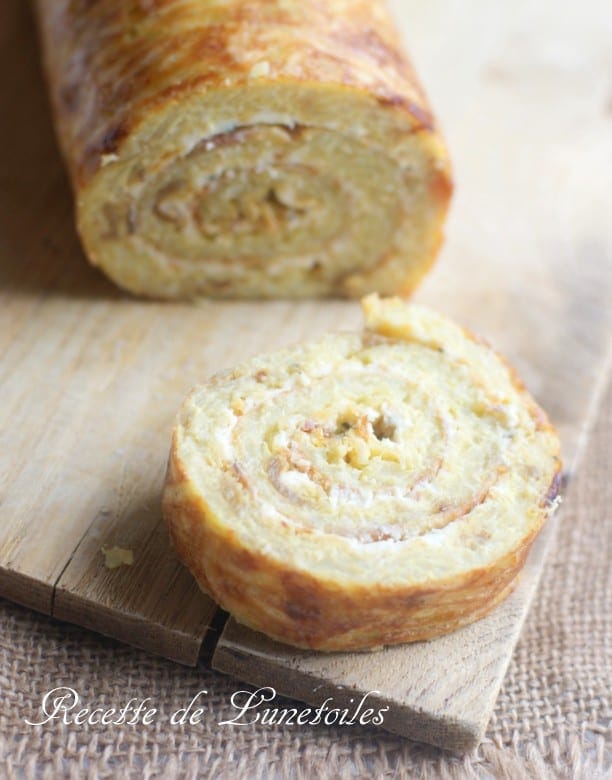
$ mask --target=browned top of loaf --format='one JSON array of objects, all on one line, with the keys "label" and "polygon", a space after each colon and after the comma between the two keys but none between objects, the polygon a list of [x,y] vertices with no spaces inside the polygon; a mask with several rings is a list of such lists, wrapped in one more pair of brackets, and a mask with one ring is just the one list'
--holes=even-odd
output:
[{"label": "browned top of loaf", "polygon": [[409,112],[417,126],[432,127],[430,109],[405,52],[384,0],[228,0],[222,3],[212,0],[55,0],[51,3],[37,0],[37,10],[45,60],[63,147],[75,184],[82,184],[97,167],[102,155],[116,153],[124,139],[146,114],[194,90],[225,88],[247,83],[254,67],[264,62],[265,78],[275,81],[294,80],[365,89],[385,105]]}]

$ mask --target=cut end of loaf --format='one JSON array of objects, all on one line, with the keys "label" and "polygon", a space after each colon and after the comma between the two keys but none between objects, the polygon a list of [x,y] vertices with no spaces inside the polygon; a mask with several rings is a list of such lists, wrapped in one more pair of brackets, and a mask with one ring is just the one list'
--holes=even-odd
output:
[{"label": "cut end of loaf", "polygon": [[59,136],[76,195],[78,227],[88,258],[120,286],[136,294],[159,298],[236,297],[358,297],[370,291],[410,293],[434,260],[451,189],[448,159],[425,95],[411,65],[384,0],[289,0],[266,2],[188,0],[154,5],[116,0],[93,3],[36,2],[45,64]]},{"label": "cut end of loaf", "polygon": [[111,153],[100,158],[100,167],[78,197],[78,226],[89,258],[119,285],[134,293],[161,298],[232,297],[359,297],[370,291],[410,293],[434,261],[452,188],[447,156],[439,136],[404,109],[382,104],[373,97],[347,87],[313,84],[267,84],[259,78],[251,86],[188,96],[153,113]]}]

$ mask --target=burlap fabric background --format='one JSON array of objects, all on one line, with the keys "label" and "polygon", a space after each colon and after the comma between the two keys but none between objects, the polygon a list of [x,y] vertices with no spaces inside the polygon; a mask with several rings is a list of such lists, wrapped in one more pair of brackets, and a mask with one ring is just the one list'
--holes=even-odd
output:
[{"label": "burlap fabric background", "polygon": [[[348,727],[217,726],[218,721],[233,717],[230,696],[244,684],[211,671],[204,660],[197,669],[187,669],[0,601],[0,777],[17,777],[144,777],[311,778],[318,777],[565,778],[601,779],[609,768],[612,596],[610,509],[612,502],[612,385],[605,397],[579,471],[568,492],[556,545],[545,569],[539,592],[516,650],[485,739],[476,752],[459,757],[371,729]],[[24,717],[36,722],[42,695],[59,684],[77,689],[85,706],[118,707],[132,697],[149,697],[160,712],[152,726],[69,726],[56,722],[42,726],[27,726]],[[206,720],[198,726],[170,727],[167,719],[178,707],[185,707],[199,689],[208,690]]]}]

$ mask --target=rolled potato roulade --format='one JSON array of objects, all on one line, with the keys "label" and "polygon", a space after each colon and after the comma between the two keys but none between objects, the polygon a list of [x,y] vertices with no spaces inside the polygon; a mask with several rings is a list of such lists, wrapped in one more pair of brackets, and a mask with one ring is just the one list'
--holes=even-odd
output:
[{"label": "rolled potato roulade", "polygon": [[121,286],[137,294],[170,298],[213,296],[359,296],[370,290],[410,293],[434,259],[451,190],[448,158],[424,95],[406,57],[383,0],[115,0],[86,1],[38,0],[36,9],[59,139],[75,191],[78,230],[89,259]]},{"label": "rolled potato roulade", "polygon": [[560,474],[559,441],[551,424],[506,363],[489,346],[426,308],[371,296],[364,301],[367,327],[363,334],[338,334],[255,358],[197,388],[183,404],[174,432],[163,503],[164,515],[176,548],[203,588],[240,621],[285,643],[321,650],[361,649],[431,638],[479,619],[511,591],[532,543],[556,501]]}]

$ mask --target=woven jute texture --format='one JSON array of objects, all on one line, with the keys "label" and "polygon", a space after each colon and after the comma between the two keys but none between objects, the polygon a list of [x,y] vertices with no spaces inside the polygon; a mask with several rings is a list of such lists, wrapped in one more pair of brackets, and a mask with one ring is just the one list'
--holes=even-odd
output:
[{"label": "woven jute texture", "polygon": [[[570,485],[555,546],[546,566],[539,591],[507,674],[485,739],[477,750],[466,756],[453,755],[364,727],[217,725],[235,715],[229,698],[246,685],[213,672],[204,660],[197,669],[187,669],[7,603],[0,603],[0,777],[87,778],[137,777],[292,778],[360,777],[461,778],[600,778],[612,776],[609,750],[612,605],[612,584],[610,510],[612,503],[612,387],[606,394],[577,477]],[[31,727],[24,720],[41,721],[40,702],[47,690],[66,685],[78,692],[83,707],[119,708],[131,698],[149,698],[158,711],[152,725],[69,725],[56,721]],[[200,696],[204,720],[196,725],[170,726],[169,717],[202,690],[209,692]],[[276,699],[276,707],[290,704]]]}]

